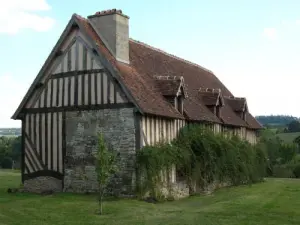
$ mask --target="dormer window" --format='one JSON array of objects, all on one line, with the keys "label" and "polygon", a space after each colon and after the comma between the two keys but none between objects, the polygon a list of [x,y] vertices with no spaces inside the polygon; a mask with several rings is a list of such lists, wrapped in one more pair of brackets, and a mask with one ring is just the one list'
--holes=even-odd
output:
[{"label": "dormer window", "polygon": [[246,111],[243,111],[242,116],[242,118],[245,122],[246,120]]},{"label": "dormer window", "polygon": [[179,95],[177,98],[177,109],[182,115],[183,113],[183,103],[184,99],[183,95]]},{"label": "dormer window", "polygon": [[245,98],[231,97],[225,97],[225,99],[228,104],[239,117],[245,121],[246,121],[247,117],[248,109],[247,103]]},{"label": "dormer window", "polygon": [[218,105],[216,107],[216,115],[219,119],[221,116],[221,107],[222,106]]},{"label": "dormer window", "polygon": [[183,77],[173,76],[155,76],[157,90],[160,91],[167,101],[173,105],[181,114],[183,114],[184,108],[184,100],[187,96],[186,89],[185,91],[184,81]]},{"label": "dormer window", "polygon": [[221,118],[222,105],[223,107],[224,105],[224,101],[221,94],[221,90],[219,89],[204,88],[200,88],[198,92],[198,96],[208,109],[215,115],[219,118]]}]

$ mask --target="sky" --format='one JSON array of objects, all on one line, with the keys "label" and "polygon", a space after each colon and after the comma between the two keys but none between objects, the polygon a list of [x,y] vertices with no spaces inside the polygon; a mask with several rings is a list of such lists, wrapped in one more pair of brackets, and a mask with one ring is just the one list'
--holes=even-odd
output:
[{"label": "sky", "polygon": [[21,123],[10,119],[48,56],[74,12],[85,17],[98,11],[115,8],[120,9],[130,17],[130,37],[146,43],[180,57],[194,62],[213,71],[218,78],[226,85],[235,96],[246,97],[250,112],[254,115],[263,115],[274,114],[300,116],[300,107],[297,103],[300,96],[298,89],[300,82],[300,0],[294,0],[196,0],[151,0],[137,1],[111,0],[107,1],[91,0],[34,0],[0,0],[0,123],[0,127],[20,127]]}]

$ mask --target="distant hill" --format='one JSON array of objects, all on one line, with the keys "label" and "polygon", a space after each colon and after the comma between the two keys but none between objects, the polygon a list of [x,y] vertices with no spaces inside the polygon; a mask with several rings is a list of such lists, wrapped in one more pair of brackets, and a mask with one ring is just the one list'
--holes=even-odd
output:
[{"label": "distant hill", "polygon": [[280,127],[284,127],[291,122],[295,120],[299,120],[299,118],[293,116],[279,115],[271,115],[267,116],[256,116],[256,118],[263,126]]},{"label": "distant hill", "polygon": [[20,136],[21,134],[21,128],[0,128],[0,136]]}]

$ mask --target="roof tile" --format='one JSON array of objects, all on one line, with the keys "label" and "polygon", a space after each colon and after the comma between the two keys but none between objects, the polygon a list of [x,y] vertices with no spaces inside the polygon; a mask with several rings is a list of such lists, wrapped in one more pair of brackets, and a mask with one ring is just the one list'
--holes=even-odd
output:
[{"label": "roof tile", "polygon": [[142,110],[147,113],[176,118],[184,118],[163,96],[161,88],[166,88],[165,93],[174,93],[175,85],[170,82],[157,84],[157,76],[163,76],[170,75],[184,78],[185,89],[188,95],[184,102],[184,111],[187,118],[194,121],[209,121],[219,123],[223,122],[228,125],[239,126],[249,126],[255,129],[261,128],[260,124],[254,118],[249,112],[247,123],[238,116],[230,104],[226,104],[222,107],[221,120],[208,109],[205,105],[205,100],[199,99],[198,95],[200,87],[220,90],[224,96],[234,96],[212,72],[196,64],[167,53],[143,43],[130,39],[129,43],[130,55],[130,64],[120,63],[112,56],[87,20],[81,17],[77,17],[83,25],[87,32],[96,43],[100,52],[104,55],[119,73],[122,80],[137,103]]},{"label": "roof tile", "polygon": [[244,98],[236,98],[230,97],[226,97],[224,98],[226,103],[230,105],[230,106],[234,111],[239,112],[244,111],[246,106],[246,99]]}]

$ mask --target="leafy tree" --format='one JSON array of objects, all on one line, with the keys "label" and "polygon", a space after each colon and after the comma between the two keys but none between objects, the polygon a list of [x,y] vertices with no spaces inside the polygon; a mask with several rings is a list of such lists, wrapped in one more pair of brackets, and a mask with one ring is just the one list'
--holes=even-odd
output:
[{"label": "leafy tree", "polygon": [[104,138],[102,134],[99,134],[98,141],[98,148],[97,153],[95,158],[96,160],[96,171],[98,183],[99,194],[98,198],[99,206],[99,212],[101,216],[103,213],[103,200],[104,194],[110,178],[112,174],[116,173],[117,172],[117,168],[116,164],[115,155],[110,151],[109,150],[105,142]]},{"label": "leafy tree", "polygon": [[298,164],[294,169],[293,171],[294,175],[296,178],[300,178],[300,164]]},{"label": "leafy tree", "polygon": [[282,115],[270,115],[266,116],[257,116],[256,118],[262,125],[272,127],[285,126],[289,123],[294,120],[298,120],[298,118],[292,116]]},{"label": "leafy tree", "polygon": [[12,167],[12,159],[11,158],[6,156],[6,158],[5,156],[1,162],[1,167],[5,169],[11,169]]},{"label": "leafy tree", "polygon": [[13,160],[16,161],[20,161],[21,155],[21,136],[18,137],[13,139],[11,145],[11,152],[10,154]]},{"label": "leafy tree", "polygon": [[298,150],[296,145],[292,144],[286,144],[282,143],[279,147],[279,151],[281,159],[281,163],[284,164],[289,162],[296,156],[297,152],[297,150]]},{"label": "leafy tree", "polygon": [[12,159],[13,161],[20,162],[21,156],[21,137],[13,137],[1,136],[0,139],[0,163],[6,157],[8,157]]},{"label": "leafy tree", "polygon": [[288,125],[288,131],[291,132],[300,132],[300,122],[298,120],[295,120],[291,121]]}]

